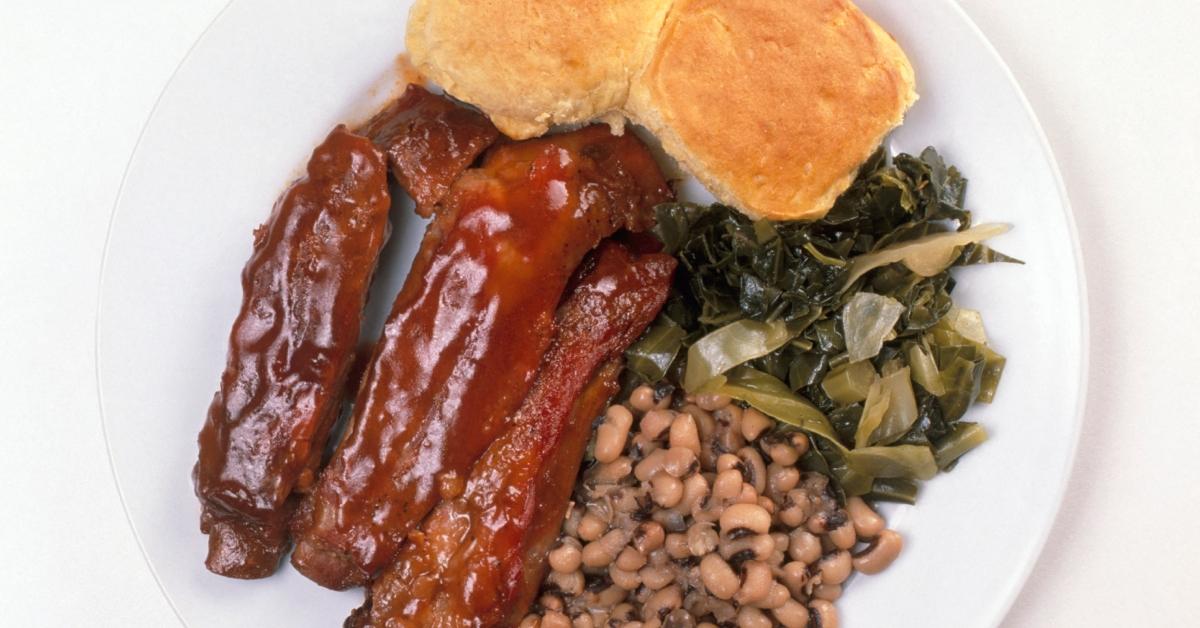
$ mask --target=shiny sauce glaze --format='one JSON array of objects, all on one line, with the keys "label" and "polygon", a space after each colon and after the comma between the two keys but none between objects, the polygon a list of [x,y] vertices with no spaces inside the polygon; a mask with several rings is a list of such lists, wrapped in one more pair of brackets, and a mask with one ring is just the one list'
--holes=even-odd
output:
[{"label": "shiny sauce glaze", "polygon": [[363,584],[392,560],[404,539],[446,492],[452,494],[526,394],[550,340],[554,313],[572,271],[599,241],[622,227],[639,230],[649,225],[651,206],[670,198],[670,192],[646,147],[631,135],[613,137],[606,127],[593,126],[572,133],[494,147],[479,169],[468,171],[453,187],[427,232],[408,278],[397,299],[359,390],[347,434],[295,520],[297,546],[291,561],[302,573],[326,587],[341,589]]},{"label": "shiny sauce glaze", "polygon": [[559,309],[552,346],[544,357],[534,385],[502,435],[495,440],[472,469],[463,495],[439,504],[405,545],[396,562],[375,581],[369,592],[368,603],[346,623],[351,626],[489,626],[516,623],[524,615],[538,589],[548,549],[558,533],[590,434],[592,422],[615,392],[621,354],[654,318],[667,297],[676,261],[663,254],[634,255],[617,243],[605,242],[595,255],[596,263]]},{"label": "shiny sauce glaze", "polygon": [[417,213],[428,218],[464,170],[471,166],[482,153],[499,138],[499,133],[489,120],[477,111],[465,108],[444,97],[435,95],[417,85],[409,84],[402,96],[367,122],[359,132],[372,139],[387,156],[395,178],[414,199]]},{"label": "shiny sauce glaze", "polygon": [[312,154],[305,176],[289,188],[277,203],[268,221],[255,232],[253,254],[242,272],[243,300],[231,333],[227,363],[199,438],[199,459],[192,473],[196,492],[202,503],[201,530],[209,535],[208,568],[216,573],[237,578],[260,578],[274,573],[287,546],[287,524],[298,494],[311,488],[328,436],[338,414],[343,386],[354,356],[369,285],[388,232],[389,199],[385,158],[369,141],[338,126]]}]

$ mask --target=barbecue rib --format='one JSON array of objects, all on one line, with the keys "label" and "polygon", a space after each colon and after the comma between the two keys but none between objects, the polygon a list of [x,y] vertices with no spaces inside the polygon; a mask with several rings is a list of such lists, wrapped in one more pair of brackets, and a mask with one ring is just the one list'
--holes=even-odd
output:
[{"label": "barbecue rib", "polygon": [[394,177],[413,198],[419,215],[429,217],[464,170],[471,166],[482,152],[498,139],[499,133],[489,120],[478,112],[458,105],[446,98],[434,95],[418,85],[409,85],[402,96],[367,122],[359,132],[373,140],[388,157]]},{"label": "barbecue rib", "polygon": [[202,503],[201,530],[209,535],[208,569],[235,578],[262,578],[274,572],[287,546],[287,524],[298,494],[311,486],[327,439],[339,411],[343,385],[354,354],[370,281],[387,234],[390,202],[384,157],[369,140],[338,126],[313,153],[307,167],[307,176],[294,184],[277,203],[268,222],[256,230],[253,253],[242,274],[243,302],[232,330],[226,367],[199,437],[199,459],[193,473],[196,492]]},{"label": "barbecue rib", "polygon": [[596,254],[596,263],[559,309],[553,343],[543,359],[537,379],[506,431],[494,441],[473,468],[462,495],[438,505],[402,550],[397,561],[372,584],[367,603],[346,622],[353,627],[413,626],[450,627],[516,625],[529,607],[543,575],[546,553],[558,533],[593,422],[615,390],[621,354],[653,319],[667,297],[676,260],[663,254],[633,255],[620,245],[606,241]]},{"label": "barbecue rib", "polygon": [[593,126],[571,133],[493,148],[479,169],[466,172],[450,190],[429,229],[359,389],[347,435],[295,518],[296,549],[291,561],[304,575],[335,590],[363,584],[392,560],[405,537],[441,498],[453,497],[473,465],[527,393],[550,341],[554,312],[575,267],[599,241],[623,226],[637,231],[648,226],[651,206],[670,198],[670,192],[649,152],[634,136],[613,137],[605,126]]}]

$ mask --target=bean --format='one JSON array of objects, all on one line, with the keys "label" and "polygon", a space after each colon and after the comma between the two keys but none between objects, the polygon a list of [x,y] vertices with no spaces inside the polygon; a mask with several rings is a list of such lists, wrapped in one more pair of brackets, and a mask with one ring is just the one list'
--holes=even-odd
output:
[{"label": "bean", "polygon": [[710,601],[711,613],[718,622],[725,624],[732,621],[736,615],[737,609],[732,603],[714,598]]},{"label": "bean", "polygon": [[632,457],[636,459],[642,458],[661,448],[658,442],[639,432],[631,437],[628,449]]},{"label": "bean", "polygon": [[741,585],[733,600],[741,605],[753,604],[765,599],[771,590],[771,586],[774,582],[770,567],[766,563],[752,559],[744,564],[744,577]]},{"label": "bean", "polygon": [[691,555],[688,543],[688,538],[686,534],[682,533],[672,533],[667,536],[665,546],[666,552],[672,559],[681,560],[686,558]]},{"label": "bean", "polygon": [[648,521],[640,524],[634,534],[633,543],[633,547],[637,549],[639,553],[644,556],[661,547],[665,539],[665,532],[661,524],[653,521]]},{"label": "bean", "polygon": [[611,619],[618,621],[627,621],[631,619],[635,616],[633,604],[627,603],[621,603],[614,607],[611,614]]},{"label": "bean", "polygon": [[787,601],[792,599],[791,593],[787,587],[779,582],[773,580],[768,595],[762,600],[753,604],[755,607],[766,610],[772,610],[780,607]]},{"label": "bean", "polygon": [[718,474],[725,471],[733,469],[738,469],[740,473],[740,466],[741,460],[734,454],[730,453],[726,453],[718,456],[715,467]]},{"label": "bean", "polygon": [[731,599],[738,591],[740,584],[739,578],[725,560],[718,555],[709,553],[700,562],[700,575],[705,588],[713,595],[723,600]]},{"label": "bean", "polygon": [[657,440],[671,424],[676,416],[672,411],[666,410],[654,409],[646,413],[642,418],[640,424],[640,430],[643,435],[653,440]]},{"label": "bean", "polygon": [[789,535],[788,555],[794,560],[807,565],[816,562],[821,556],[821,543],[819,538],[806,530],[797,527]]},{"label": "bean", "polygon": [[646,412],[655,408],[656,404],[655,396],[653,388],[647,385],[643,385],[636,388],[632,393],[630,397],[630,404],[636,410],[640,412]]},{"label": "bean", "polygon": [[595,465],[590,471],[590,479],[597,484],[617,484],[632,472],[633,466],[632,460],[626,456],[620,456],[610,462]]},{"label": "bean", "polygon": [[700,503],[709,495],[709,487],[708,480],[700,473],[694,473],[683,480],[683,496],[676,508],[686,512],[690,512],[696,504]]},{"label": "bean", "polygon": [[797,491],[790,491],[789,497],[785,498],[784,506],[779,513],[779,521],[789,528],[797,528],[801,526],[806,522],[808,515],[807,502],[796,502],[791,499],[791,494]]},{"label": "bean", "polygon": [[786,628],[806,628],[809,623],[809,610],[802,604],[793,599],[788,599],[784,604],[777,608],[772,610],[772,614],[778,622]]},{"label": "bean", "polygon": [[794,432],[790,439],[794,448],[796,449],[798,456],[804,456],[810,448],[810,440],[807,435],[801,432]]},{"label": "bean", "polygon": [[792,466],[783,466],[773,462],[767,469],[767,477],[768,491],[773,495],[782,496],[795,487],[799,483],[800,477],[799,470]]},{"label": "bean", "polygon": [[743,447],[738,452],[738,456],[742,462],[745,469],[745,481],[753,485],[755,489],[758,493],[763,493],[766,488],[767,476],[766,467],[761,456],[755,448],[751,447]]},{"label": "bean", "polygon": [[781,442],[777,442],[769,445],[766,449],[766,454],[770,457],[773,462],[786,466],[795,465],[799,458],[799,455],[795,447],[787,443]]},{"label": "bean", "polygon": [[902,550],[903,540],[899,534],[891,530],[883,530],[870,544],[866,549],[854,556],[853,561],[854,568],[864,574],[873,575],[882,571],[892,564]]},{"label": "bean", "polygon": [[695,628],[696,622],[691,613],[684,609],[679,608],[669,613],[664,619],[662,624],[663,628]]},{"label": "bean", "polygon": [[642,614],[643,620],[647,621],[651,619],[660,617],[664,609],[674,609],[679,608],[682,604],[682,595],[679,585],[672,584],[672,585],[661,588],[648,598],[643,605]]},{"label": "bean", "polygon": [[728,395],[709,393],[697,395],[695,401],[696,405],[707,411],[714,411],[729,406],[732,400]]},{"label": "bean", "polygon": [[582,540],[590,542],[597,540],[608,531],[608,524],[598,516],[593,513],[589,512],[583,516],[578,526],[578,535]]},{"label": "bean", "polygon": [[814,599],[809,602],[809,606],[810,614],[815,616],[817,620],[815,623],[816,628],[838,628],[839,624],[838,614],[835,606],[830,601],[819,599]]},{"label": "bean", "polygon": [[662,470],[665,464],[666,451],[661,449],[656,449],[645,456],[634,468],[634,476],[640,481],[648,481],[651,476]]},{"label": "bean", "polygon": [[711,437],[715,430],[716,422],[711,413],[694,404],[687,404],[679,411],[692,417],[696,425],[699,437],[702,441]]},{"label": "bean", "polygon": [[604,422],[597,429],[595,438],[594,455],[595,459],[602,463],[612,462],[620,455],[624,448],[628,433],[627,429],[623,430],[617,426]]},{"label": "bean", "polygon": [[679,478],[686,476],[697,468],[697,458],[695,452],[687,448],[679,447],[680,448],[673,447],[666,450],[664,457],[664,469],[674,477]]},{"label": "bean", "polygon": [[761,610],[748,606],[743,606],[738,611],[736,621],[738,628],[771,628],[772,623]]},{"label": "bean", "polygon": [[630,591],[636,589],[641,583],[641,579],[637,570],[627,570],[619,568],[616,564],[610,566],[608,571],[609,577],[614,585],[626,591]]},{"label": "bean", "polygon": [[643,584],[650,590],[656,591],[666,586],[675,580],[675,574],[673,570],[665,566],[659,566],[649,565],[644,567],[638,572]]},{"label": "bean", "polygon": [[581,545],[579,541],[573,538],[568,537],[563,540],[561,545],[550,552],[548,556],[548,561],[551,568],[557,572],[568,573],[579,569],[581,562]]},{"label": "bean", "polygon": [[530,614],[525,616],[518,626],[518,628],[540,628],[540,617],[534,614]]},{"label": "bean", "polygon": [[771,515],[764,509],[756,504],[735,504],[725,509],[722,513],[720,519],[720,527],[722,531],[730,531],[740,528],[744,528],[752,530],[758,534],[765,534],[769,531],[771,523]]},{"label": "bean", "polygon": [[690,513],[694,522],[706,522],[710,523],[718,521],[724,507],[714,496],[708,499],[697,503],[693,507]]},{"label": "bean", "polygon": [[598,540],[589,543],[582,548],[581,555],[582,561],[585,566],[595,568],[604,567],[612,563],[627,542],[626,534],[623,530],[617,529],[608,532]]},{"label": "bean", "polygon": [[612,607],[628,597],[628,591],[618,586],[614,585],[606,588],[594,596],[594,603],[600,607]]},{"label": "bean", "polygon": [[825,512],[819,512],[810,516],[806,522],[807,529],[814,534],[820,535],[825,534],[829,531],[829,513]]},{"label": "bean", "polygon": [[711,523],[702,523],[694,523],[689,529],[687,535],[687,546],[691,555],[697,557],[703,556],[712,552],[716,549],[719,543],[719,536]]},{"label": "bean", "polygon": [[753,441],[759,438],[759,436],[773,425],[773,421],[761,412],[753,408],[748,408],[743,413],[740,427],[742,434],[747,441]]},{"label": "bean", "polygon": [[548,583],[566,595],[579,595],[583,592],[584,584],[584,574],[580,571],[576,571],[567,573],[551,571],[547,578]]},{"label": "bean", "polygon": [[715,500],[724,501],[733,499],[740,495],[743,480],[741,472],[735,468],[730,468],[719,472],[714,480],[713,487],[712,496]]},{"label": "bean", "polygon": [[781,567],[779,575],[780,579],[788,588],[794,597],[800,597],[809,578],[808,565],[800,561],[794,561],[785,564]]},{"label": "bean", "polygon": [[747,483],[743,483],[741,491],[734,500],[734,503],[739,504],[746,504],[757,505],[759,496],[753,485]]},{"label": "bean", "polygon": [[748,551],[755,560],[766,561],[774,551],[774,542],[768,534],[759,534],[758,535],[744,536],[734,539],[724,536],[719,547],[722,557],[729,560]]},{"label": "bean", "polygon": [[538,603],[541,607],[547,610],[559,611],[563,611],[563,602],[561,598],[552,593],[547,593],[539,598]]},{"label": "bean", "polygon": [[741,433],[740,428],[743,412],[741,408],[735,405],[729,405],[715,412],[714,417],[717,423],[715,434],[717,444],[725,451],[734,452],[745,446],[745,440]]},{"label": "bean", "polygon": [[833,529],[828,532],[828,537],[835,547],[842,550],[848,550],[854,547],[857,541],[857,536],[853,525],[848,519],[839,526]]},{"label": "bean", "polygon": [[677,415],[671,424],[668,438],[671,448],[682,448],[691,450],[698,455],[701,451],[700,438],[697,425],[693,417],[685,412]]},{"label": "bean", "polygon": [[653,501],[663,508],[673,508],[682,500],[684,488],[683,483],[677,478],[665,472],[660,472],[651,477],[651,489],[650,494]]},{"label": "bean", "polygon": [[862,539],[872,539],[882,532],[885,527],[885,521],[860,497],[852,497],[847,500],[846,509],[858,537]]},{"label": "bean", "polygon": [[841,597],[843,590],[842,585],[822,584],[814,588],[812,596],[813,598],[825,600],[831,602],[835,602]]},{"label": "bean", "polygon": [[590,614],[581,614],[573,618],[573,628],[595,628],[596,623]]},{"label": "bean", "polygon": [[646,564],[646,559],[643,554],[632,546],[628,546],[623,549],[616,559],[615,564],[618,568],[628,571],[636,571]]},{"label": "bean", "polygon": [[852,571],[853,566],[851,554],[844,550],[840,550],[822,557],[818,563],[818,567],[822,580],[822,584],[840,584],[848,578]]},{"label": "bean", "polygon": [[759,495],[756,501],[757,504],[769,513],[773,515],[776,509],[775,502],[765,495]]}]

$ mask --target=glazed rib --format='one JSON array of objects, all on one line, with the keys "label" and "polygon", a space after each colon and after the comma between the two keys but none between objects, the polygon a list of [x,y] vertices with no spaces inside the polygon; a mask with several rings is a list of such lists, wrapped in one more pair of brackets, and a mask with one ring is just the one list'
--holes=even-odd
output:
[{"label": "glazed rib", "polygon": [[651,206],[671,196],[649,152],[634,136],[613,137],[606,127],[597,126],[558,136],[495,147],[480,169],[467,172],[453,187],[431,225],[359,389],[348,433],[295,520],[297,547],[291,562],[304,574],[326,587],[341,589],[362,584],[390,562],[406,536],[444,494],[451,494],[527,393],[550,338],[554,312],[572,272],[591,248],[619,228],[642,229],[649,223]]},{"label": "glazed rib", "polygon": [[499,136],[499,132],[486,117],[476,111],[458,105],[449,99],[434,95],[418,85],[409,85],[401,97],[376,115],[361,128],[360,133],[371,138],[388,157],[394,177],[413,198],[419,215],[429,217],[458,178]]},{"label": "glazed rib", "polygon": [[268,222],[256,230],[253,253],[242,273],[243,303],[232,329],[226,367],[199,437],[199,458],[193,473],[196,492],[202,503],[201,530],[209,535],[208,568],[215,573],[236,578],[261,578],[274,573],[287,546],[287,523],[296,502],[295,495],[311,487],[328,435],[338,415],[343,385],[354,355],[370,281],[387,234],[390,202],[384,157],[369,140],[338,126],[312,154],[305,177],[294,184],[277,203]]},{"label": "glazed rib", "polygon": [[537,380],[506,430],[473,467],[463,495],[438,505],[404,547],[397,560],[372,584],[367,603],[346,622],[355,627],[426,626],[449,627],[515,625],[527,610],[543,576],[546,553],[559,531],[593,422],[615,390],[621,354],[652,320],[666,299],[676,261],[663,254],[632,256],[624,247],[608,242],[598,251],[596,264],[559,310],[553,344],[544,357]]}]

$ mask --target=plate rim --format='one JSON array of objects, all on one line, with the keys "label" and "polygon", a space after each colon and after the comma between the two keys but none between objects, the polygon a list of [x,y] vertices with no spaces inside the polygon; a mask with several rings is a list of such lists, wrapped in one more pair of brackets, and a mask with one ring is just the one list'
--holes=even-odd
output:
[{"label": "plate rim", "polygon": [[[990,618],[990,625],[997,626],[1007,617],[1037,564],[1061,514],[1066,491],[1075,475],[1077,455],[1086,412],[1091,350],[1090,315],[1086,273],[1075,215],[1068,191],[1051,144],[1040,119],[1011,68],[984,32],[957,0],[938,0],[964,22],[970,32],[982,45],[984,51],[998,66],[1032,125],[1042,154],[1046,160],[1057,191],[1071,246],[1076,285],[1075,297],[1079,313],[1076,330],[1078,335],[1079,365],[1073,416],[1069,423],[1071,432],[1064,462],[1065,469],[1050,490],[1053,506],[1044,512],[1038,536],[1011,577]],[[124,517],[142,558],[160,593],[181,626],[189,626],[162,580],[148,553],[131,514],[118,471],[109,434],[101,376],[101,336],[105,280],[113,231],[119,209],[126,195],[128,180],[134,159],[141,149],[146,132],[159,113],[163,98],[173,86],[179,73],[194,60],[195,53],[238,0],[228,0],[197,36],[164,83],[143,123],[125,164],[117,193],[111,206],[99,267],[93,331],[94,380],[100,424],[110,474],[119,499]]]}]

